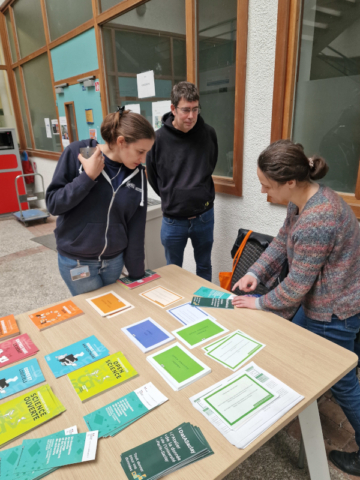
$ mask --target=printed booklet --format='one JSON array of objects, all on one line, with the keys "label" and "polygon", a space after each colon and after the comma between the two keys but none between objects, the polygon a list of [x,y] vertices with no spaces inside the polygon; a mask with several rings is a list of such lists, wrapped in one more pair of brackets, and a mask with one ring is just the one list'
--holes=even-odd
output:
[{"label": "printed booklet", "polygon": [[173,331],[172,333],[185,344],[188,348],[192,349],[207,342],[211,339],[215,338],[229,331],[228,329],[224,327],[214,320],[209,319],[205,319],[198,322],[194,324],[182,327]]},{"label": "printed booklet", "polygon": [[29,315],[29,317],[36,327],[41,331],[65,321],[72,319],[82,314],[84,312],[73,303],[70,299],[66,301],[61,303],[44,309]]},{"label": "printed booklet", "polygon": [[85,366],[109,355],[109,351],[95,336],[91,336],[79,341],[45,356],[45,359],[56,378],[60,377]]},{"label": "printed booklet", "polygon": [[32,387],[40,383],[45,381],[45,380],[37,360],[35,359],[31,359],[14,366],[2,370],[0,374],[0,399],[2,399]]},{"label": "printed booklet", "polygon": [[0,405],[0,429],[1,433],[0,440],[0,447],[23,434],[44,423],[62,413],[66,410],[59,400],[54,394],[49,385],[44,385]]},{"label": "printed booklet", "polygon": [[102,316],[111,316],[133,307],[130,303],[125,300],[112,290],[108,292],[85,300]]},{"label": "printed booklet", "polygon": [[146,319],[123,328],[121,329],[144,354],[163,345],[175,339],[174,336],[169,333],[150,317]]},{"label": "printed booklet", "polygon": [[0,367],[3,367],[19,361],[31,356],[35,355],[39,350],[34,344],[30,338],[27,334],[23,334],[18,337],[5,341],[0,344]]},{"label": "printed booklet", "polygon": [[189,423],[184,423],[170,431],[145,443],[127,451],[121,454],[121,465],[126,475],[129,480],[140,479],[153,480],[158,479],[179,469],[192,463],[202,459],[214,453],[201,431],[200,428]]},{"label": "printed booklet", "polygon": [[80,400],[84,402],[105,391],[121,384],[137,375],[137,372],[128,361],[121,351],[99,360],[91,364],[68,374],[68,377]]},{"label": "printed booklet", "polygon": [[141,278],[136,280],[132,278],[129,276],[122,277],[117,280],[118,283],[131,290],[135,288],[150,282],[158,279],[161,278],[157,273],[149,269],[148,269],[146,270],[145,271],[145,275]]},{"label": "printed booklet", "polygon": [[0,318],[0,340],[4,340],[20,334],[20,332],[15,318],[14,315],[11,315]]},{"label": "printed booklet", "polygon": [[111,403],[85,416],[84,418],[89,430],[99,430],[99,438],[113,437],[121,431],[156,407],[161,405],[168,400],[150,381],[149,383],[141,387]]}]

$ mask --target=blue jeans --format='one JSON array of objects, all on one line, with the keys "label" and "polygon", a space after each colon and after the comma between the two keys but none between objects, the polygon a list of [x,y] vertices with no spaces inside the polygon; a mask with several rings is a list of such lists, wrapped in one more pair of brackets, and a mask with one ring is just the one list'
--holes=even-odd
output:
[{"label": "blue jeans", "polygon": [[[356,335],[360,328],[360,314],[348,318],[340,321],[336,315],[332,316],[331,322],[323,322],[310,319],[306,316],[301,306],[293,319],[293,323],[298,325],[335,343],[336,344],[354,352],[354,342]],[[348,420],[354,429],[356,442],[360,448],[360,386],[359,381],[356,375],[356,369],[354,368],[334,385],[331,390],[337,402],[342,408]]]},{"label": "blue jeans", "polygon": [[196,274],[210,282],[212,277],[211,253],[213,243],[214,221],[214,208],[209,210],[193,219],[174,219],[163,217],[161,232],[161,242],[165,249],[165,256],[168,265],[173,264],[182,267],[184,252],[188,239],[190,237],[194,250],[194,256],[196,264]]},{"label": "blue jeans", "polygon": [[124,264],[123,253],[112,259],[108,260],[79,260],[80,266],[89,266],[90,276],[88,277],[73,281],[70,274],[70,270],[79,266],[77,261],[63,256],[58,253],[58,262],[60,274],[70,291],[72,296],[92,291],[113,283],[120,277]]}]

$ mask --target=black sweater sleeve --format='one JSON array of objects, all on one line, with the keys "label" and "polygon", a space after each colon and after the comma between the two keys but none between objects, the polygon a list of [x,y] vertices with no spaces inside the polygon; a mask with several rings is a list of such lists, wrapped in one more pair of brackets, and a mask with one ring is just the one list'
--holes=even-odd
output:
[{"label": "black sweater sleeve", "polygon": [[214,143],[214,145],[215,149],[213,157],[209,160],[211,161],[212,172],[214,172],[217,163],[218,157],[218,147],[217,136],[215,130],[216,129],[211,128],[211,136]]},{"label": "black sweater sleeve", "polygon": [[150,184],[154,191],[160,196],[160,193],[158,183],[158,178],[156,166],[156,140],[151,150],[147,153],[146,162],[146,167],[147,177]]},{"label": "black sweater sleeve", "polygon": [[137,279],[143,277],[145,273],[145,248],[144,244],[147,208],[147,190],[146,179],[144,185],[144,206],[139,206],[128,224],[128,245],[124,253],[124,262],[131,278]]},{"label": "black sweater sleeve", "polygon": [[88,194],[97,182],[90,179],[84,171],[79,174],[78,169],[80,165],[69,146],[63,152],[59,160],[52,180],[46,192],[46,203],[48,211],[53,215],[60,215],[67,212],[79,204]]}]

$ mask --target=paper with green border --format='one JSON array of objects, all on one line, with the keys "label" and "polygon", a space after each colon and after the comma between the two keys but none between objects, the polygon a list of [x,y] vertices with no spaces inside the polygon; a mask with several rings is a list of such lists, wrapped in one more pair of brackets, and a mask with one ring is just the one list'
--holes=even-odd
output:
[{"label": "paper with green border", "polygon": [[[227,336],[212,344],[205,347],[204,348],[206,356],[208,356],[223,365],[232,370],[235,370],[254,356],[258,352],[265,347],[265,345],[240,332],[235,332]],[[230,358],[232,358],[234,362],[229,362]]]},{"label": "paper with green border", "polygon": [[265,388],[248,375],[244,374],[239,377],[235,380],[227,385],[213,392],[204,399],[211,409],[227,423],[233,429],[239,422],[255,411],[262,408],[277,398],[277,395]]},{"label": "paper with green border", "polygon": [[206,319],[198,322],[194,324],[188,326],[182,327],[172,332],[176,336],[186,343],[189,348],[193,348],[197,346],[202,344],[212,338],[222,334],[228,332],[228,329],[227,329],[216,322],[210,319]]}]

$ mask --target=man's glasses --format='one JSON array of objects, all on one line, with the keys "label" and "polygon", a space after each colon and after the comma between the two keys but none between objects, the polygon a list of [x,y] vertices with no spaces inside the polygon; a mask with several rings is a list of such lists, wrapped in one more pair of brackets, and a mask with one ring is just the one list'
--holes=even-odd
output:
[{"label": "man's glasses", "polygon": [[195,116],[201,112],[201,107],[200,105],[197,107],[192,108],[194,109],[188,108],[182,108],[176,107],[176,109],[180,111],[183,115],[189,115],[191,111]]}]

